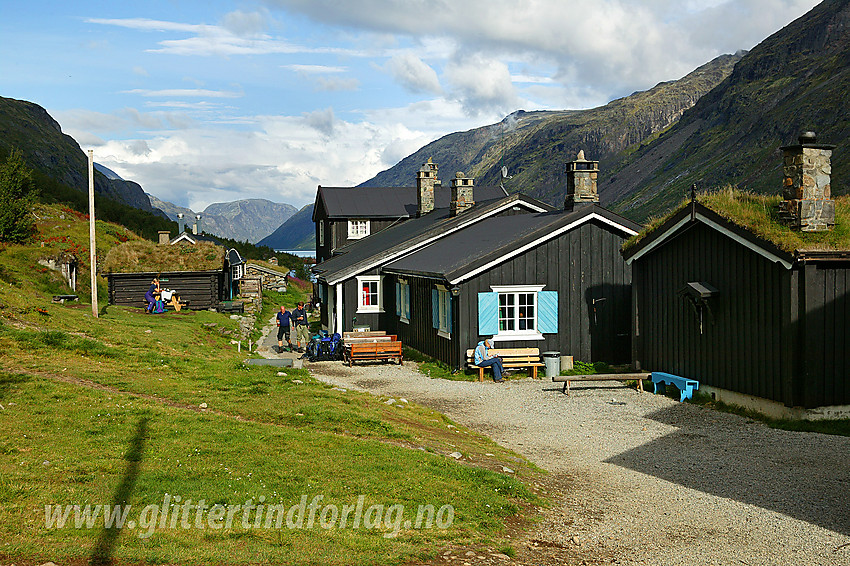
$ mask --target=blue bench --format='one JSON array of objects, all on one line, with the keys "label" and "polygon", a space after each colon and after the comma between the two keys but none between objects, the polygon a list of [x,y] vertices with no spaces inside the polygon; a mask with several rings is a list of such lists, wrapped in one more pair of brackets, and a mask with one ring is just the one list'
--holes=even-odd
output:
[{"label": "blue bench", "polygon": [[662,372],[651,372],[651,379],[654,384],[654,393],[666,393],[666,385],[671,384],[676,386],[680,391],[680,403],[687,399],[692,399],[693,391],[699,389],[699,381],[688,379]]}]

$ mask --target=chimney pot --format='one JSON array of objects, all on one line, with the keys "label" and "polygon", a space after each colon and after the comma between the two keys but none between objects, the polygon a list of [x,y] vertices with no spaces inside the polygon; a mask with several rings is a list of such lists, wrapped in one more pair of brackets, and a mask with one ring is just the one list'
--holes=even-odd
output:
[{"label": "chimney pot", "polygon": [[579,150],[575,160],[567,163],[566,169],[567,181],[567,188],[564,206],[565,210],[572,210],[577,207],[598,203],[599,199],[597,187],[598,171],[598,161],[587,160],[583,150]]},{"label": "chimney pot", "polygon": [[430,212],[434,209],[434,187],[439,184],[437,177],[437,173],[438,169],[437,164],[433,163],[430,157],[427,162],[417,171],[416,183],[417,191],[417,215],[421,216]]},{"label": "chimney pot", "polygon": [[474,206],[474,195],[473,190],[475,181],[471,178],[467,178],[463,172],[457,172],[451,182],[450,216],[455,216],[464,211]]},{"label": "chimney pot", "polygon": [[831,156],[835,145],[818,144],[816,134],[811,131],[803,131],[798,138],[799,145],[780,147],[783,151],[783,177],[782,184],[784,200],[779,206],[779,217],[793,229],[804,231],[827,231],[835,225],[835,207],[831,195],[830,179],[831,171]]}]

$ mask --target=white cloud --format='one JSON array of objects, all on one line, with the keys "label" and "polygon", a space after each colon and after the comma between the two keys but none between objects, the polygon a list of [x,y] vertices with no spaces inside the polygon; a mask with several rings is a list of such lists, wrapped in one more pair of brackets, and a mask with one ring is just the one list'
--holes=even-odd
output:
[{"label": "white cloud", "polygon": [[354,91],[358,89],[360,85],[360,81],[355,78],[322,77],[321,77],[317,77],[315,81],[317,90],[333,92],[334,91]]},{"label": "white cloud", "polygon": [[230,32],[238,36],[248,36],[246,37],[258,36],[268,27],[268,13],[264,12],[247,12],[240,10],[227,13],[222,19],[222,26]]},{"label": "white cloud", "polygon": [[165,89],[159,90],[137,89],[127,90],[122,92],[128,94],[136,94],[146,97],[195,97],[218,98],[238,98],[244,96],[243,93],[228,91],[220,91],[204,89]]},{"label": "white cloud", "polygon": [[475,55],[450,62],[446,67],[445,74],[453,88],[453,94],[455,98],[461,101],[467,113],[474,116],[490,111],[506,114],[517,108],[519,100],[511,80],[510,74],[507,66],[499,61],[479,55]]},{"label": "white cloud", "polygon": [[386,67],[392,76],[407,90],[414,93],[440,94],[442,90],[437,74],[434,69],[424,62],[417,56],[409,51],[394,56],[387,62]]},{"label": "white cloud", "polygon": [[330,137],[334,132],[334,126],[335,120],[334,113],[332,108],[328,108],[324,110],[319,110],[305,114],[305,120],[308,125],[326,136]]},{"label": "white cloud", "polygon": [[317,65],[291,64],[289,65],[283,65],[282,68],[288,69],[299,73],[308,75],[315,74],[323,74],[342,73],[346,71],[346,67],[339,66]]}]

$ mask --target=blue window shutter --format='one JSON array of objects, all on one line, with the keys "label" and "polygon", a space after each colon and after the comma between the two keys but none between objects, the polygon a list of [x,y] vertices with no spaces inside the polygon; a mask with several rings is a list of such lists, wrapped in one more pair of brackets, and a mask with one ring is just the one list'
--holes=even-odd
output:
[{"label": "blue window shutter", "polygon": [[410,284],[404,286],[405,298],[405,316],[409,321],[411,317],[410,309],[411,311],[410,294]]},{"label": "blue window shutter", "polygon": [[449,293],[448,297],[447,314],[447,331],[451,334],[453,329],[452,322],[452,318],[453,298]]},{"label": "blue window shutter", "polygon": [[401,287],[400,283],[396,281],[395,285],[396,309],[396,315],[401,315],[402,313],[401,291]]},{"label": "blue window shutter", "polygon": [[478,293],[478,331],[479,335],[493,335],[498,334],[498,293],[491,292],[489,293]]},{"label": "blue window shutter", "polygon": [[558,295],[557,291],[540,291],[537,293],[538,307],[538,330],[542,333],[558,333]]},{"label": "blue window shutter", "polygon": [[439,292],[436,288],[431,290],[432,300],[432,325],[434,329],[439,329]]}]

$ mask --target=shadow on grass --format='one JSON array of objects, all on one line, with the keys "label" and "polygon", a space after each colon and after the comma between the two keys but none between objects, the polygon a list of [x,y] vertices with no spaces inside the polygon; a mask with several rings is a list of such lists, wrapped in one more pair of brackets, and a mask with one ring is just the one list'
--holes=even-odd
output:
[{"label": "shadow on grass", "polygon": [[[123,506],[128,504],[139,474],[144,449],[144,445],[148,424],[148,417],[143,417],[138,422],[135,434],[124,457],[126,465],[122,479],[115,492],[112,502],[111,510],[117,506]],[[112,563],[112,558],[121,528],[105,527],[101,533],[94,548],[90,561],[94,565],[104,565]]]}]

